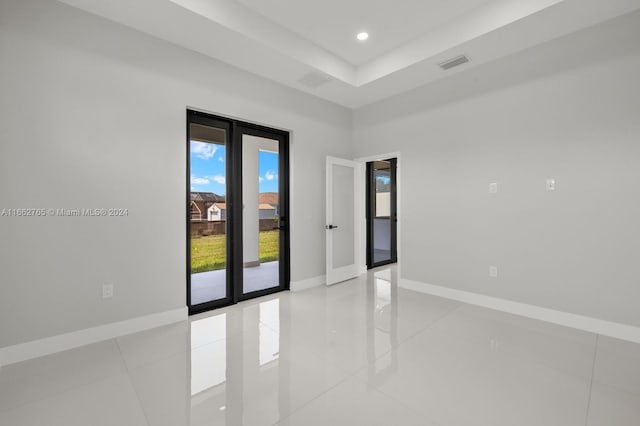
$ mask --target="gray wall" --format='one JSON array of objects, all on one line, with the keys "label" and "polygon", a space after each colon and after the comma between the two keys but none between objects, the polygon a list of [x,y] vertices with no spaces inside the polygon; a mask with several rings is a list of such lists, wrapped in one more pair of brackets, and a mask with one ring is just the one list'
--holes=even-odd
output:
[{"label": "gray wall", "polygon": [[[185,305],[185,109],[190,106],[292,130],[293,208],[292,281],[324,275],[324,199],[325,155],[350,157],[351,114],[348,110],[317,99],[56,2],[25,0],[2,0],[0,8],[0,208],[35,208],[118,207],[130,209],[128,218],[0,218],[0,347],[143,315],[174,309]],[[115,283],[115,298],[102,301],[101,285]]]},{"label": "gray wall", "polygon": [[[635,14],[481,67],[474,72],[462,72],[443,83],[433,84],[354,112],[354,149],[357,157],[400,151],[401,246],[399,254],[404,278],[634,325],[640,327],[640,225],[640,15]],[[545,178],[556,178],[557,191],[545,192]],[[488,278],[489,264],[499,267],[499,278]],[[489,195],[488,183],[498,182],[499,193]]]}]

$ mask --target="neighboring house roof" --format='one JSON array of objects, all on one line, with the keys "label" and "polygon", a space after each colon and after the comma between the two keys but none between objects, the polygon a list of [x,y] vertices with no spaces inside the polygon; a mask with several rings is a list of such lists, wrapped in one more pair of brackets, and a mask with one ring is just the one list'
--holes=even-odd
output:
[{"label": "neighboring house roof", "polygon": [[191,201],[204,202],[212,202],[216,203],[226,201],[224,196],[209,192],[191,192],[190,197]]},{"label": "neighboring house roof", "polygon": [[279,202],[279,194],[276,192],[265,192],[259,194],[259,202],[260,204],[264,204],[277,205]]},{"label": "neighboring house roof", "polygon": [[[268,204],[259,204],[259,209],[262,210],[274,210],[276,209],[272,206]],[[226,203],[216,203],[211,207],[215,206],[222,210],[226,210]]]}]

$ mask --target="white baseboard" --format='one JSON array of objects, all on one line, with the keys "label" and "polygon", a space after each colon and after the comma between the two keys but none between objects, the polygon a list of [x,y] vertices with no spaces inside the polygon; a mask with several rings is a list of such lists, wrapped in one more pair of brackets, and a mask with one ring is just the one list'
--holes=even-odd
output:
[{"label": "white baseboard", "polygon": [[11,364],[59,352],[129,334],[185,320],[188,318],[188,311],[186,307],[177,309],[135,318],[54,336],[11,346],[0,348],[0,367]]},{"label": "white baseboard", "polygon": [[633,326],[599,319],[565,312],[484,295],[449,288],[406,279],[399,279],[399,287],[450,299],[522,316],[611,337],[633,342],[640,343],[640,328]]},{"label": "white baseboard", "polygon": [[300,291],[311,288],[327,284],[326,283],[326,275],[322,275],[303,280],[290,282],[290,291]]}]

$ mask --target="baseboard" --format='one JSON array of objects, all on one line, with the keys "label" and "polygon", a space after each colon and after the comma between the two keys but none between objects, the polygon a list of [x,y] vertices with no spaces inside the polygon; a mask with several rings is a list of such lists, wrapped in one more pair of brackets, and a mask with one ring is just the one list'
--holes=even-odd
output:
[{"label": "baseboard", "polygon": [[3,366],[63,351],[109,339],[181,321],[188,319],[188,312],[186,307],[149,315],[72,332],[10,346],[0,349],[0,367]]},{"label": "baseboard", "polygon": [[399,279],[399,286],[403,288],[484,307],[526,317],[611,337],[633,342],[640,343],[640,328],[633,326],[599,319],[565,312],[484,295],[449,288],[405,279]]},{"label": "baseboard", "polygon": [[290,291],[300,291],[319,286],[326,284],[326,275],[318,276],[303,280],[290,282]]}]

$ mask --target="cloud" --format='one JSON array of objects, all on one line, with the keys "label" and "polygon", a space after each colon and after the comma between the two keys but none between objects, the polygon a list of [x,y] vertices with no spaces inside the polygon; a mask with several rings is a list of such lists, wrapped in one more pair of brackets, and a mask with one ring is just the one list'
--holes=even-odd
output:
[{"label": "cloud", "polygon": [[206,185],[210,183],[209,179],[197,177],[192,175],[191,178],[191,185]]},{"label": "cloud", "polygon": [[223,156],[219,156],[221,157],[218,157],[218,161],[223,162],[225,162],[225,158]]},{"label": "cloud", "polygon": [[226,183],[226,179],[225,176],[221,175],[214,175],[216,176],[212,176],[213,181],[220,184],[224,184]]},{"label": "cloud", "polygon": [[261,175],[260,177],[259,175],[258,180],[260,182],[264,181],[264,179]]},{"label": "cloud", "polygon": [[277,172],[276,174],[275,172],[268,170],[270,171],[265,172],[265,179],[270,181],[278,178]]},{"label": "cloud", "polygon": [[199,142],[195,141],[191,141],[191,154],[195,155],[199,158],[204,160],[208,160],[212,158],[217,150],[217,146],[214,144]]}]

